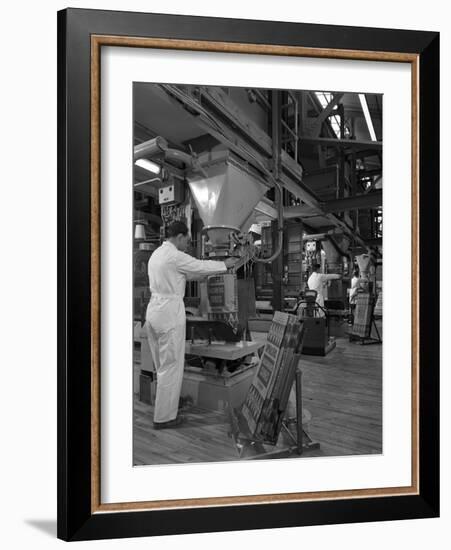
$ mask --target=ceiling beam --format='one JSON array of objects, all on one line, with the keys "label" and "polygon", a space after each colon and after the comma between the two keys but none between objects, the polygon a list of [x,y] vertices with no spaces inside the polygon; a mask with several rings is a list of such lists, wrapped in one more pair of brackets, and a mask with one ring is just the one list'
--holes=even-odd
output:
[{"label": "ceiling beam", "polygon": [[215,87],[201,87],[200,91],[202,98],[215,108],[216,111],[221,114],[225,112],[228,119],[268,157],[272,157],[272,140],[270,136],[253,121],[247,117],[244,113],[226,93],[221,88]]},{"label": "ceiling beam", "polygon": [[337,147],[335,146],[353,149],[378,150],[382,150],[382,142],[376,141],[368,141],[345,139],[331,138],[327,138],[307,136],[300,136],[301,143],[310,143],[323,146]]},{"label": "ceiling beam", "polygon": [[332,200],[326,202],[322,204],[323,211],[327,213],[334,213],[357,209],[366,209],[378,207],[382,205],[382,189],[364,194]]},{"label": "ceiling beam", "polygon": [[[261,155],[252,144],[248,143],[243,136],[237,134],[234,129],[226,125],[211,112],[207,113],[205,107],[198,105],[196,99],[191,97],[187,92],[173,85],[160,85],[173,101],[186,102],[191,111],[195,109],[198,110],[195,122],[223,144],[257,169],[264,175],[271,173],[271,159]],[[302,183],[303,168],[293,160],[286,152],[282,150],[281,155],[282,170],[281,179],[283,186],[299,199],[313,206],[318,205],[318,199]],[[230,98],[227,103],[222,105],[222,117],[228,117]],[[237,119],[237,109],[230,116],[232,123]],[[270,143],[272,149],[272,139],[267,135],[265,148]],[[240,119],[247,119],[245,112],[240,112]],[[220,96],[215,96],[217,102]]]},{"label": "ceiling beam", "polygon": [[[351,107],[343,103],[344,111],[346,118],[353,117],[360,118],[364,119],[364,114],[359,103],[359,106]],[[375,107],[369,107],[369,111],[372,117],[376,119],[381,119],[381,111]],[[313,117],[317,116],[317,111],[311,108],[308,112],[308,116]]]},{"label": "ceiling beam", "polygon": [[[256,148],[245,129],[246,125],[250,128],[247,115],[235,106],[232,113],[229,104],[230,98],[224,103],[220,103],[220,94],[215,97],[216,105],[221,107],[221,118],[206,105],[201,105],[198,99],[185,90],[175,85],[169,84],[159,84],[160,88],[165,91],[169,98],[179,105],[181,104],[193,115],[195,123],[203,128],[219,141],[246,161],[261,173],[268,186],[272,186],[271,180],[272,166],[272,158],[265,158]],[[321,204],[317,197],[302,183],[303,168],[282,150],[281,155],[282,171],[280,175],[280,180],[283,186],[295,196],[310,206],[315,207],[321,210]],[[341,228],[347,233],[353,236],[354,240],[360,244],[364,244],[359,235],[354,232],[352,227],[331,213],[325,213],[324,216],[330,221],[331,225]],[[240,124],[240,132],[235,131],[237,117],[248,122]],[[328,140],[328,138],[316,138],[323,140]],[[347,140],[331,140],[339,142]],[[349,139],[347,143],[355,143]],[[369,142],[371,146],[374,142]]]},{"label": "ceiling beam", "polygon": [[383,239],[381,238],[373,238],[371,239],[366,239],[365,242],[366,243],[368,247],[377,247],[375,246],[381,247],[383,244]]},{"label": "ceiling beam", "polygon": [[286,207],[284,209],[284,219],[290,219],[300,217],[324,216],[324,214],[343,212],[356,209],[365,209],[377,207],[382,205],[382,190],[377,190],[367,194],[363,194],[344,198],[321,202],[319,208],[314,208],[305,204],[301,205]]},{"label": "ceiling beam", "polygon": [[273,219],[277,219],[277,211],[275,207],[273,202],[268,200],[269,199],[262,199],[254,208],[255,211],[261,214],[263,214]]},{"label": "ceiling beam", "polygon": [[284,219],[291,219],[300,217],[301,218],[305,217],[320,216],[323,214],[320,209],[311,207],[311,206],[304,204],[303,205],[299,205],[287,207],[284,208],[283,213]]},{"label": "ceiling beam", "polygon": [[312,134],[314,137],[318,137],[321,131],[322,125],[326,118],[331,115],[333,111],[344,94],[342,93],[337,93],[329,103],[318,116],[315,121],[315,123],[312,129]]}]

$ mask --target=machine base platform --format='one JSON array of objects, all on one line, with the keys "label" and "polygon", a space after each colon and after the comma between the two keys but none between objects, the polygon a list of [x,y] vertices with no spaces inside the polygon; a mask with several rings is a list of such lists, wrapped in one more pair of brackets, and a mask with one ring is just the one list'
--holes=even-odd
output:
[{"label": "machine base platform", "polygon": [[193,367],[185,367],[181,395],[184,398],[190,397],[195,406],[211,410],[222,411],[230,407],[234,408],[241,407],[253,379],[257,366],[255,365],[246,365],[232,373],[225,371],[221,374],[207,371]]},{"label": "machine base platform", "polygon": [[336,341],[334,337],[330,337],[326,345],[310,346],[308,344],[304,344],[302,351],[302,355],[325,356],[336,347]]}]

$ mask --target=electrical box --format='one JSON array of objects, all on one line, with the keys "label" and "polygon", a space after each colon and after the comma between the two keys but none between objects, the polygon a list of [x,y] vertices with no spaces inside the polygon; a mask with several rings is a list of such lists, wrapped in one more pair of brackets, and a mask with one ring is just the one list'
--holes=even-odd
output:
[{"label": "electrical box", "polygon": [[172,204],[179,203],[183,202],[184,198],[184,184],[180,181],[176,181],[164,187],[159,188],[158,195],[159,200],[159,204]]}]

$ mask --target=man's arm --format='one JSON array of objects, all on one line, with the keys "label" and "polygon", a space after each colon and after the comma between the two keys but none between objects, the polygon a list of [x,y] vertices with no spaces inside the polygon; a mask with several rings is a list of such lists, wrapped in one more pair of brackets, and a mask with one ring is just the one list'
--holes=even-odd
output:
[{"label": "man's arm", "polygon": [[203,260],[199,260],[183,252],[178,251],[176,257],[176,267],[179,272],[184,274],[190,280],[200,279],[208,275],[219,273],[224,273],[227,271],[227,267],[225,263],[221,261]]},{"label": "man's arm", "polygon": [[342,277],[342,275],[338,274],[322,274],[322,277],[324,281],[335,280],[341,279]]}]

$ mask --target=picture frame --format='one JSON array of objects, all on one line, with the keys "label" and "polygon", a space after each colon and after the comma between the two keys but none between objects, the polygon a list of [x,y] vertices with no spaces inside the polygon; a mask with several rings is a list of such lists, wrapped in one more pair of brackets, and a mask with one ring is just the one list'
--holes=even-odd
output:
[{"label": "picture frame", "polygon": [[[161,535],[434,517],[439,515],[439,268],[439,33],[431,32],[336,26],[76,9],[67,9],[58,13],[58,537],[67,540],[80,540]],[[158,502],[102,504],[100,500],[100,247],[100,51],[103,46],[130,47],[338,59],[410,63],[412,70],[412,313],[412,486],[316,493],[223,497],[216,499],[178,500]]]}]

